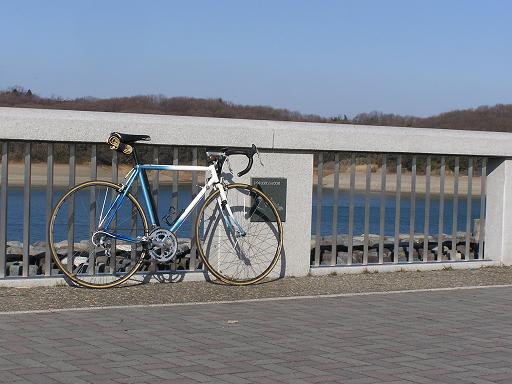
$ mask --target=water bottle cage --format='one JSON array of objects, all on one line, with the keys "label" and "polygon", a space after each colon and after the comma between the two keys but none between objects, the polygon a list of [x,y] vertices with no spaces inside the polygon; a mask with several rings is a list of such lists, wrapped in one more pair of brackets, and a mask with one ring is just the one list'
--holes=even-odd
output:
[{"label": "water bottle cage", "polygon": [[[176,222],[181,215],[185,210],[184,209],[179,213],[181,214],[176,215],[176,210],[174,207],[170,207],[169,210],[169,212],[163,216],[162,220],[170,227],[172,227]],[[174,215],[175,215],[175,218],[171,221],[170,222],[170,218]]]}]

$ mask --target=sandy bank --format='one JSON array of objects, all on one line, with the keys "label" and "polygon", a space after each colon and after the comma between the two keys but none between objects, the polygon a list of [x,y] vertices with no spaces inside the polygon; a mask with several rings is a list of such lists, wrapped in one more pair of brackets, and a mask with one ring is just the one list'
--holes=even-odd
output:
[{"label": "sandy bank", "polygon": [[[47,186],[47,165],[43,163],[33,163],[31,170],[31,182],[33,186]],[[24,163],[9,163],[9,186],[19,187],[24,185]],[[69,166],[65,164],[54,164],[54,186],[63,187],[69,185]],[[91,170],[89,165],[76,165],[76,183],[91,180]],[[112,171],[110,166],[97,166],[97,179],[106,180],[112,180]],[[355,181],[355,187],[357,191],[364,191],[366,187],[366,175],[364,171],[357,171]],[[407,193],[411,191],[412,179],[412,174],[401,174],[401,192]],[[381,177],[379,172],[371,174],[371,192],[379,192],[381,187]],[[445,194],[453,194],[455,179],[453,175],[445,175]],[[440,185],[440,176],[431,174],[430,183],[431,181],[430,191],[434,194],[439,193]],[[396,174],[388,174],[386,182],[386,192],[395,192],[396,184]],[[426,191],[425,184],[425,175],[418,175],[416,179],[416,192],[423,195]],[[466,195],[468,186],[468,176],[459,176],[459,195]],[[173,172],[160,171],[159,180],[161,184],[168,185],[172,182]],[[350,189],[350,175],[343,172],[340,176],[340,188],[345,191]],[[472,194],[476,196],[480,195],[481,177],[473,177],[472,184]],[[322,184],[324,188],[334,188],[334,174],[329,174],[324,176]],[[192,177],[191,172],[179,172],[179,183],[190,184]],[[125,165],[120,165],[118,174],[120,182],[132,167]],[[313,184],[317,185],[317,174],[313,178]],[[203,177],[200,173],[198,178],[200,185]],[[148,175],[151,182],[153,173],[149,171]]]}]

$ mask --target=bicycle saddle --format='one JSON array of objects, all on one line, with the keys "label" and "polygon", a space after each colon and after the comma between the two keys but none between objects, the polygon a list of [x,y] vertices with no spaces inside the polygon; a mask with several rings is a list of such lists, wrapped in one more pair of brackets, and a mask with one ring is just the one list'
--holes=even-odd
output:
[{"label": "bicycle saddle", "polygon": [[150,141],[151,139],[149,135],[139,135],[129,134],[117,132],[113,132],[112,131],[111,136],[117,136],[120,140],[121,142],[129,144],[129,143],[133,143],[137,141]]}]

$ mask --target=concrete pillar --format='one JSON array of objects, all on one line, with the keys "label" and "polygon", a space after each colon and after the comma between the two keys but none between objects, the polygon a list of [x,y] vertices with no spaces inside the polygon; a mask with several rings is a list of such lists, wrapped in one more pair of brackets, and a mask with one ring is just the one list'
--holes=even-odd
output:
[{"label": "concrete pillar", "polygon": [[504,265],[512,265],[512,160],[496,159],[489,159],[487,174],[487,198],[486,205],[485,240],[484,255],[485,259],[500,261]]},{"label": "concrete pillar", "polygon": [[310,261],[311,233],[312,198],[313,160],[313,154],[291,153],[281,153],[261,152],[262,166],[255,155],[253,169],[246,175],[240,178],[235,174],[244,169],[248,159],[243,156],[231,156],[230,161],[234,176],[233,181],[251,184],[251,177],[278,177],[287,179],[287,192],[286,201],[287,205],[286,220],[283,224],[284,235],[283,250],[281,259],[270,276],[305,276],[309,273]]}]

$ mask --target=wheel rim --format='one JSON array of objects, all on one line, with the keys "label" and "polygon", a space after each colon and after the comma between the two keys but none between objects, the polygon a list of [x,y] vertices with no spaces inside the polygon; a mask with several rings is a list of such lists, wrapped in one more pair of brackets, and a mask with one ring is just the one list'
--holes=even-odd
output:
[{"label": "wheel rim", "polygon": [[268,197],[255,188],[244,184],[229,184],[226,191],[229,203],[237,220],[245,232],[245,236],[236,236],[236,231],[230,230],[217,202],[218,191],[209,196],[200,210],[196,225],[196,236],[199,254],[211,274],[223,282],[236,285],[244,285],[256,283],[266,277],[275,266],[280,256],[282,245],[282,225],[277,210]]},{"label": "wheel rim", "polygon": [[73,188],[64,194],[58,202],[52,213],[49,228],[50,247],[56,267],[75,283],[89,288],[108,288],[121,284],[129,279],[139,268],[144,260],[145,250],[142,244],[113,239],[109,234],[114,233],[134,238],[147,235],[148,231],[147,221],[141,206],[131,194],[127,194],[120,207],[117,214],[113,219],[110,231],[98,232],[98,223],[105,220],[107,210],[111,203],[119,193],[119,185],[107,182],[94,181],[81,184]]}]

